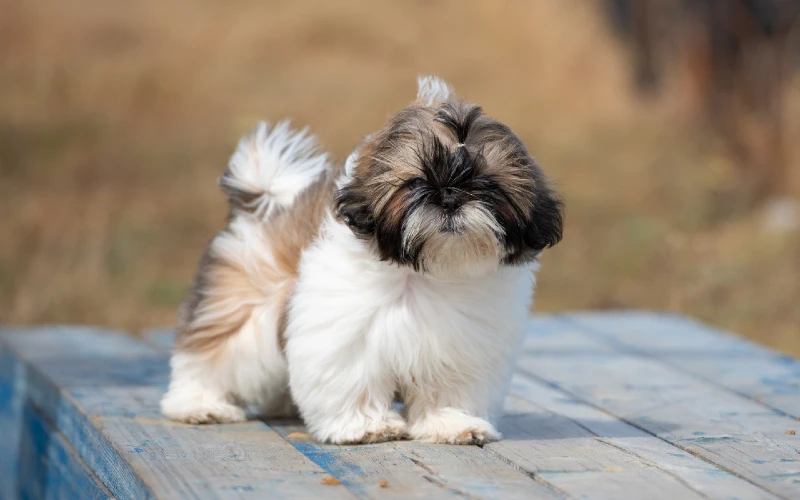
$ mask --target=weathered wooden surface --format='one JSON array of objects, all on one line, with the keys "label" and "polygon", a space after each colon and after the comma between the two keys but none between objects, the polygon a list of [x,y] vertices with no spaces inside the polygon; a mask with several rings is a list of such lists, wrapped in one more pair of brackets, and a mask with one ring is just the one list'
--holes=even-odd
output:
[{"label": "weathered wooden surface", "polygon": [[[329,472],[360,497],[369,498],[379,496],[383,498],[459,498],[474,496],[488,496],[506,499],[539,498],[560,498],[546,486],[534,482],[525,474],[496,457],[476,447],[437,446],[413,442],[403,442],[356,446],[320,445],[311,440],[301,422],[270,420],[269,425],[288,440],[294,446],[313,461]],[[386,481],[386,487],[381,487],[381,481]]]},{"label": "weathered wooden surface", "polygon": [[709,499],[800,498],[800,436],[790,431],[800,432],[800,362],[681,317],[641,313],[585,314],[532,318],[500,426],[505,439],[482,448],[422,444],[408,441],[361,446],[322,446],[310,439],[300,421],[284,420],[213,426],[181,425],[164,420],[158,413],[158,401],[167,384],[167,360],[172,334],[165,330],[149,332],[143,341],[118,333],[81,328],[56,327],[3,330],[0,334],[0,426],[0,498],[239,498],[622,498]]},{"label": "weathered wooden surface", "polygon": [[[670,315],[659,315],[657,321],[653,321],[653,314],[632,313],[609,315],[584,313],[565,317],[571,324],[579,326],[585,331],[604,338],[617,346],[617,350],[640,354],[655,358],[682,371],[688,372],[795,418],[800,418],[800,362],[791,356],[783,355],[686,318]],[[800,324],[796,333],[800,336]]]},{"label": "weathered wooden surface", "polygon": [[[54,423],[107,488],[116,498],[203,498],[228,496],[262,498],[269,495],[279,498],[353,498],[345,488],[329,488],[321,482],[327,473],[263,423],[255,422],[226,426],[188,426],[165,421],[158,413],[158,400],[167,383],[167,355],[129,336],[88,330],[49,329],[5,333],[6,348],[24,362],[24,376],[27,381],[24,398],[48,420]],[[17,482],[25,482],[27,478],[19,474]]]},{"label": "weathered wooden surface", "polygon": [[[670,365],[658,357],[665,353],[691,352],[710,361],[731,352],[741,353],[750,346],[744,341],[695,327],[690,335],[683,335],[681,328],[653,327],[653,334],[642,332],[643,337],[652,337],[652,345],[641,339],[631,329],[617,328],[610,318],[588,324],[566,317],[564,330],[572,336],[571,343],[556,356],[536,352],[537,336],[529,337],[517,373],[545,383],[610,414],[677,447],[778,495],[796,499],[800,493],[800,442],[793,432],[799,426],[797,420],[726,387]],[[628,348],[624,341],[633,343],[633,339],[659,356],[647,354]],[[616,350],[592,352],[592,346],[604,339]],[[680,341],[670,337],[673,332],[676,337],[683,336],[688,346],[684,349]],[[656,324],[660,318],[650,317]]]}]

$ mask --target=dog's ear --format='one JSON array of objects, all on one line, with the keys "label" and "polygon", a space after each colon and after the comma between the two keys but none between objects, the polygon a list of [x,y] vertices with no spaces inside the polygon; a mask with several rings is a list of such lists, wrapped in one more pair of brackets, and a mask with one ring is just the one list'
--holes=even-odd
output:
[{"label": "dog's ear", "polygon": [[354,150],[348,157],[345,163],[343,171],[336,183],[337,190],[335,200],[335,215],[343,222],[349,226],[354,233],[360,236],[371,236],[375,230],[375,223],[374,216],[369,203],[363,193],[363,188],[355,177],[355,171],[363,145],[372,136],[367,136]]},{"label": "dog's ear", "polygon": [[430,106],[439,105],[451,100],[454,96],[452,89],[445,81],[435,76],[428,76],[420,75],[417,80],[418,84],[417,101],[425,106]]},{"label": "dog's ear", "polygon": [[520,264],[535,260],[543,249],[556,245],[562,238],[563,230],[563,202],[557,193],[551,189],[543,176],[537,176],[535,187],[531,195],[532,199],[529,212],[516,223],[506,229],[510,230],[506,235],[509,252],[503,261],[507,264]]},{"label": "dog's ear", "polygon": [[546,248],[554,246],[561,241],[563,234],[563,202],[556,192],[549,187],[546,182],[542,182],[539,188],[534,191],[532,210],[524,232],[523,240],[525,245],[537,253]]},{"label": "dog's ear", "polygon": [[349,227],[356,235],[366,237],[371,236],[375,231],[375,219],[369,203],[354,183],[350,183],[339,189],[336,196],[335,203],[336,216]]}]

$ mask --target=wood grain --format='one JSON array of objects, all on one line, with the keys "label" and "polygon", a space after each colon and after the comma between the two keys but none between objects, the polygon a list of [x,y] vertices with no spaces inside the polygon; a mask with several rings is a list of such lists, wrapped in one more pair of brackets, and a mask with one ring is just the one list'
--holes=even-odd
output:
[{"label": "wood grain", "polygon": [[689,319],[672,315],[636,312],[609,315],[589,313],[566,315],[563,319],[582,328],[600,338],[592,341],[617,344],[617,350],[625,348],[660,360],[669,365],[703,378],[712,383],[795,418],[800,418],[800,362],[793,357],[781,354],[743,339]]},{"label": "wood grain", "polygon": [[80,457],[64,436],[59,432],[33,406],[26,406],[23,411],[23,424],[19,438],[19,467],[17,475],[17,492],[13,497],[37,499],[51,499],[56,500],[74,498],[93,500],[113,498],[111,494]]},{"label": "wood grain", "polygon": [[[465,497],[517,499],[526,498],[560,498],[550,487],[533,481],[529,476],[476,446],[440,446],[411,442],[385,443],[369,445],[345,446],[317,444],[311,439],[300,420],[266,420],[267,424],[307,457],[340,481],[358,496],[364,498],[461,498]],[[173,333],[169,330],[150,330],[144,337],[153,345],[164,347],[172,344]]]},{"label": "wood grain", "polygon": [[0,433],[0,446],[12,453],[0,453],[0,497],[63,498],[85,493],[84,498],[264,498],[584,498],[723,499],[800,498],[800,423],[793,417],[800,412],[800,369],[797,361],[681,317],[638,313],[585,314],[532,318],[500,425],[506,439],[481,447],[433,445],[406,441],[362,446],[337,446],[314,443],[299,420],[250,421],[244,424],[197,426],[179,424],[162,419],[157,406],[168,382],[167,352],[173,341],[169,330],[147,331],[144,341],[116,332],[78,327],[48,327],[0,330],[0,425],[11,432]]},{"label": "wood grain", "polygon": [[[712,463],[784,498],[797,498],[800,481],[800,442],[796,436],[786,433],[797,426],[797,421],[733,392],[726,390],[695,375],[678,370],[658,360],[623,349],[619,352],[592,352],[592,346],[597,343],[598,336],[585,330],[583,337],[588,340],[582,345],[580,332],[574,332],[572,351],[563,349],[558,356],[537,353],[535,336],[529,337],[518,372],[552,387],[569,392],[573,396]],[[721,352],[745,348],[735,338],[729,339],[723,337],[724,349],[705,339],[696,339],[692,348],[706,348],[710,357]],[[673,340],[664,340],[661,344],[676,347]],[[565,329],[576,327],[565,322]],[[591,327],[592,332],[599,330],[600,326]],[[603,328],[611,328],[607,321]]]},{"label": "wood grain", "polygon": [[22,366],[11,352],[2,349],[0,344],[0,430],[0,475],[0,499],[13,498],[17,496],[18,486],[17,488],[20,451],[20,443],[22,432],[22,412],[25,381],[23,377]]},{"label": "wood grain", "polygon": [[131,337],[100,331],[73,331],[68,328],[55,328],[51,330],[7,332],[2,334],[6,347],[25,363],[26,399],[72,443],[78,453],[117,498],[218,498],[223,497],[262,498],[268,495],[274,498],[352,498],[352,494],[343,486],[333,487],[322,484],[326,472],[299,452],[263,423],[255,422],[225,426],[188,426],[165,421],[158,416],[158,400],[167,382],[167,356]]}]

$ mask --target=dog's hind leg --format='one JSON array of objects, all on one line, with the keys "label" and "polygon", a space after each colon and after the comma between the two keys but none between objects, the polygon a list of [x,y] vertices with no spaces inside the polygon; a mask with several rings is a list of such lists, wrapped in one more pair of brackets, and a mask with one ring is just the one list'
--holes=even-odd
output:
[{"label": "dog's hind leg", "polygon": [[200,263],[192,294],[179,313],[177,341],[171,362],[172,375],[169,389],[161,404],[162,413],[171,418],[192,423],[244,421],[248,410],[263,416],[284,416],[296,413],[288,393],[287,368],[278,338],[279,321],[295,279],[300,252],[317,231],[308,210],[319,206],[328,198],[319,195],[330,167],[326,155],[318,151],[314,137],[305,131],[295,131],[284,121],[272,127],[263,122],[242,139],[219,182],[230,203],[228,226],[213,239]]},{"label": "dog's hind leg", "polygon": [[178,323],[178,337],[171,362],[172,376],[169,389],[162,401],[162,412],[172,419],[193,423],[233,422],[245,420],[248,407],[259,413],[285,414],[292,411],[287,396],[288,387],[286,363],[278,342],[278,319],[288,297],[290,283],[282,273],[274,257],[264,224],[254,217],[239,215],[212,242],[201,262],[193,292],[183,307]]}]

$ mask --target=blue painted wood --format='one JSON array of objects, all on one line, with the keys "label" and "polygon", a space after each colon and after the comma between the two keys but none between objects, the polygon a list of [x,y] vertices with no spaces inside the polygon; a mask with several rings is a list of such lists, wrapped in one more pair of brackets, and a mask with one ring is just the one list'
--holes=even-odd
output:
[{"label": "blue painted wood", "polygon": [[[633,351],[613,338],[622,328],[613,327],[613,316],[597,316],[601,320],[587,329],[565,321],[564,329],[573,329],[573,347],[557,355],[536,353],[537,334],[531,334],[518,371],[554,388],[568,392],[578,400],[586,402],[670,443],[713,463],[785,498],[800,498],[800,441],[795,433],[799,426],[796,420],[685,371],[677,370],[657,358]],[[725,353],[743,353],[750,347],[748,343],[734,337],[716,336],[720,344],[709,338],[685,338],[699,359],[712,359]],[[666,325],[660,324],[657,317],[651,317],[653,330],[662,338],[653,342],[661,348],[671,352],[685,350],[675,338],[684,335],[675,325],[682,322],[670,319]],[[630,335],[647,330],[649,323],[638,316],[636,330],[631,330]],[[592,352],[593,346],[604,339],[608,341],[600,352]],[[763,349],[754,349],[754,356],[763,355]],[[609,353],[608,346],[619,349]]]},{"label": "blue painted wood", "polygon": [[616,341],[618,347],[627,346],[646,347],[647,352],[660,353],[712,354],[719,355],[742,354],[751,355],[773,355],[774,351],[738,336],[698,322],[689,318],[673,314],[641,311],[616,311],[614,312],[580,312],[558,315],[559,319],[582,326],[584,332],[592,332],[608,340]]},{"label": "blue painted wood", "polygon": [[[531,481],[529,476],[476,446],[439,446],[410,442],[347,446],[317,444],[311,439],[302,423],[297,420],[267,420],[268,425],[306,456],[344,484],[360,498],[432,498],[496,497],[510,500],[533,497],[547,499],[560,498],[549,486]],[[162,349],[172,345],[173,334],[172,330],[151,330],[142,337]],[[381,487],[381,481],[385,481],[387,486]]]},{"label": "blue painted wood", "polygon": [[[513,378],[510,395],[506,400],[506,415],[501,426],[505,440],[487,445],[487,449],[499,453],[551,481],[559,488],[577,497],[597,497],[617,498],[631,491],[641,492],[640,497],[758,499],[772,497],[766,490],[747,482],[718,466],[700,459],[646,431],[623,421],[571,395],[566,394],[548,381],[527,376],[519,369]],[[521,362],[522,370],[544,358],[558,368],[552,369],[551,376],[557,376],[562,372],[591,369],[593,362],[600,362],[614,353],[607,343],[594,338],[554,317],[537,316],[532,319],[524,344],[525,354]]]},{"label": "blue painted wood", "polygon": [[[488,491],[492,491],[500,498],[518,499],[525,498],[555,499],[559,497],[546,487],[531,481],[528,477],[477,447],[466,446],[451,454],[445,462],[455,465],[456,473],[443,467],[431,467],[433,461],[425,451],[444,447],[415,443],[387,443],[345,446],[321,444],[314,442],[300,422],[267,421],[289,442],[336,478],[340,480],[360,498],[466,498],[483,498]],[[387,487],[381,488],[381,481],[386,481]]]},{"label": "blue painted wood", "polygon": [[142,333],[142,339],[159,349],[165,352],[170,352],[173,348],[175,337],[175,333],[173,329],[157,328],[159,329],[148,329]]},{"label": "blue painted wood", "polygon": [[[663,498],[690,498],[694,496],[737,499],[774,498],[766,490],[745,481],[719,467],[706,462],[656,436],[595,409],[545,383],[526,379],[513,385],[514,393],[546,403],[546,411],[559,410],[562,415],[579,416],[589,413],[593,418],[575,419],[573,425],[563,418],[555,428],[552,414],[525,415],[522,419],[514,416],[512,427],[502,427],[507,433],[505,440],[485,448],[521,468],[555,490],[580,497],[595,498],[616,498],[625,491],[659,492]],[[567,371],[572,370],[572,363],[583,362],[582,357],[605,357],[615,353],[615,346],[604,340],[588,336],[582,329],[567,325],[560,319],[540,316],[532,319],[530,333],[525,339],[523,347],[527,352],[554,359]],[[319,454],[341,478],[354,477],[348,466],[354,461],[336,447],[314,445],[304,453]],[[172,332],[163,330],[149,332],[148,336],[163,336],[155,344],[170,345]],[[293,432],[305,432],[301,426],[283,428],[278,423],[276,428],[285,436]],[[548,464],[550,455],[569,455],[569,459],[553,459],[560,465],[554,469]],[[306,435],[289,441],[310,442]],[[526,460],[538,454],[535,467]],[[553,448],[547,449],[539,443],[552,441]],[[568,462],[583,464],[576,468],[565,466]],[[567,405],[557,401],[573,401]]]},{"label": "blue painted wood", "polygon": [[796,359],[690,319],[673,315],[639,312],[626,312],[614,314],[578,313],[561,316],[565,321],[578,326],[586,333],[593,333],[591,343],[615,344],[616,349],[648,355],[679,369],[701,377],[714,384],[741,395],[795,418],[800,418],[800,362]]},{"label": "blue painted wood", "polygon": [[75,498],[97,499],[112,498],[108,490],[77,454],[72,446],[31,404],[27,397],[27,373],[23,363],[7,349],[0,349],[0,436],[0,494],[0,498],[50,498],[54,499]]},{"label": "blue painted wood", "polygon": [[[39,370],[60,384],[84,412],[94,416],[93,423],[103,425],[104,435],[114,444],[121,442],[138,443],[129,454],[121,453],[118,445],[108,453],[120,455],[95,457],[92,450],[103,449],[103,443],[95,440],[84,451],[103,477],[110,477],[116,493],[134,497],[147,494],[159,486],[163,492],[167,488],[148,471],[165,468],[161,455],[186,453],[194,442],[197,447],[214,446],[213,439],[230,433],[230,439],[223,448],[241,447],[241,443],[265,438],[270,428],[259,422],[220,426],[185,426],[164,421],[158,412],[158,401],[166,386],[166,355],[153,356],[152,350],[124,349],[115,357],[112,350],[94,348],[89,359],[69,352],[69,336],[62,332],[53,339],[44,332],[38,340],[30,332],[15,339],[15,347],[29,350],[37,369],[32,375],[34,388],[47,386],[47,380],[36,379]],[[278,422],[274,423],[292,444],[319,466],[319,477],[313,480],[319,486],[323,471],[339,479],[359,497],[404,498],[462,498],[476,492],[492,491],[504,498],[559,498],[551,490],[530,480],[528,476],[477,447],[461,448],[458,453],[432,452],[421,449],[429,446],[416,443],[403,447],[404,453],[396,443],[346,447],[318,445],[291,432],[304,429]],[[231,478],[218,477],[212,464],[205,470],[208,483],[203,486],[217,491],[247,488],[257,495],[276,488],[262,478],[240,474],[241,485],[225,486],[222,482]],[[32,397],[44,408],[57,412],[60,403],[55,396],[35,389]],[[136,473],[135,477],[122,477],[102,468],[105,464],[128,463]],[[45,341],[65,344],[50,352],[35,351],[35,345]],[[176,495],[186,495],[195,491],[170,485],[170,491]],[[74,431],[78,426],[71,421],[72,414],[81,412],[71,411],[62,423]],[[191,438],[181,439],[178,429],[193,430]],[[300,497],[310,493],[299,485],[292,485]],[[170,428],[168,441],[159,438],[164,427]],[[92,440],[93,435],[78,435],[75,439],[81,442]],[[124,351],[131,353],[133,363],[129,363]],[[430,464],[420,462],[422,456]],[[134,342],[125,338],[117,341]]]},{"label": "blue painted wood", "polygon": [[[89,498],[175,498],[264,497],[289,498],[453,498],[618,498],[629,494],[659,498],[800,498],[800,438],[785,432],[800,424],[788,417],[798,408],[797,362],[738,338],[679,317],[636,313],[535,317],[524,343],[502,427],[508,439],[483,447],[453,447],[404,442],[342,447],[314,444],[299,421],[276,421],[214,426],[190,426],[163,420],[157,406],[167,383],[170,333],[147,333],[148,344],[120,333],[84,328],[49,327],[0,332],[0,426],[0,446],[14,453],[0,453],[0,498],[29,497],[69,498],[78,490],[90,492]],[[344,484],[328,487],[321,479],[333,475]],[[109,487],[92,490],[84,481],[101,481]]]},{"label": "blue painted wood", "polygon": [[22,425],[22,405],[24,390],[24,380],[21,376],[21,366],[11,353],[0,349],[0,498],[9,499],[16,496],[17,488],[17,472],[19,468],[20,440]]},{"label": "blue painted wood", "polygon": [[766,357],[744,355],[736,357],[727,357],[699,358],[692,356],[683,356],[667,355],[660,358],[670,365],[699,376],[710,382],[723,387],[796,419],[800,418],[800,362],[788,356],[778,355]]},{"label": "blue painted wood", "polygon": [[20,433],[19,466],[17,474],[17,491],[19,498],[38,499],[71,499],[94,500],[113,498],[111,494],[89,468],[62,434],[53,428],[51,424],[32,406],[26,405],[23,410],[23,425]]},{"label": "blue painted wood", "polygon": [[[80,349],[88,352],[88,358],[102,363],[104,355],[107,361],[113,352],[109,344],[121,335],[114,332],[93,331],[88,329],[54,328],[32,329],[13,333],[5,329],[0,335],[0,357],[16,359],[15,384],[17,388],[17,398],[35,407],[48,421],[53,422],[58,430],[71,444],[104,484],[113,484],[112,491],[121,498],[150,498],[148,490],[128,468],[120,465],[121,459],[110,444],[95,427],[91,420],[69,395],[68,386],[75,381],[63,380],[64,391],[53,381],[58,379],[58,366],[66,362],[59,358],[69,346],[70,341],[81,345]],[[51,378],[33,366],[31,362],[40,362],[51,369],[55,376]],[[21,418],[21,406],[15,439],[20,439],[25,422]],[[92,377],[94,385],[102,384],[102,380],[96,371]],[[83,362],[83,370],[90,371],[92,363]],[[122,354],[120,362],[124,362],[126,356]],[[137,354],[137,350],[133,349],[128,353]]]},{"label": "blue painted wood", "polygon": [[163,420],[158,413],[158,401],[167,383],[167,356],[130,337],[109,332],[52,328],[38,331],[5,332],[0,335],[0,349],[20,360],[24,366],[25,398],[46,420],[52,422],[116,498],[218,498],[235,494],[239,497],[307,498],[311,496],[330,498],[352,498],[346,488],[323,485],[324,472],[260,421],[228,426],[187,426]]},{"label": "blue painted wood", "polygon": [[[522,498],[561,498],[551,485],[534,482],[526,473],[475,446],[441,446],[412,442],[402,442],[347,446],[318,444],[311,439],[302,423],[297,420],[267,420],[268,424],[300,451],[362,498],[409,498],[414,497],[435,498],[493,497],[511,500]],[[174,331],[165,329],[155,329],[144,333],[143,338],[155,346],[165,349],[173,344]],[[381,481],[387,481],[387,488],[381,487]]]},{"label": "blue painted wood", "polygon": [[[565,398],[562,393],[528,377],[515,374],[511,395],[506,402],[506,415],[501,426],[505,439],[487,446],[490,450],[516,456],[515,461],[521,464],[526,462],[536,467],[535,473],[539,473],[562,489],[578,497],[622,497],[635,490],[640,497],[694,498],[698,497],[737,500],[775,498],[763,489],[747,482],[711,463],[707,462],[613,416],[574,398]],[[533,446],[528,442],[520,442],[520,438],[531,435],[548,436],[545,446]],[[654,488],[659,492],[650,495],[643,493]],[[549,444],[555,452],[546,453],[545,448]],[[545,453],[539,459],[537,453]]]}]

